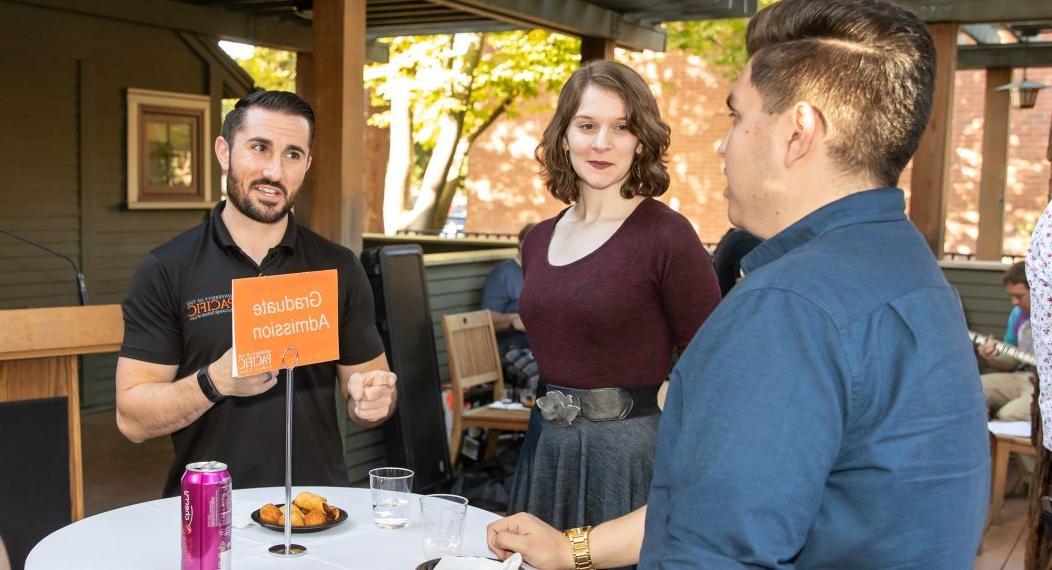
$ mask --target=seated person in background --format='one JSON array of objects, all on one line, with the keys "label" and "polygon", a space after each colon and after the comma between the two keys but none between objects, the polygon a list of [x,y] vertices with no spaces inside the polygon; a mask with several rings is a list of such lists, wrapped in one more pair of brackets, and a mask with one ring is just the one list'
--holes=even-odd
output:
[{"label": "seated person in background", "polygon": [[[994,419],[1008,421],[1029,421],[1031,402],[1033,396],[1032,367],[1022,364],[1013,358],[996,354],[995,341],[989,340],[977,350],[982,365],[995,371],[981,375],[984,395]],[[1003,342],[1027,352],[1033,352],[1033,343],[1030,320],[1030,290],[1024,262],[1016,262],[1006,272],[1003,279],[1005,290],[1009,295],[1013,304]]]},{"label": "seated person in background", "polygon": [[726,296],[742,276],[740,263],[742,258],[760,244],[762,240],[745,230],[737,228],[732,228],[727,231],[718,244],[713,255],[713,262],[716,275],[718,279],[722,298]]},{"label": "seated person in background", "polygon": [[520,264],[521,245],[527,234],[533,227],[532,223],[523,227],[519,233],[520,254],[514,259],[507,260],[495,266],[486,279],[483,292],[482,307],[490,311],[497,337],[498,347],[503,364],[505,381],[513,386],[535,388],[539,377],[538,370],[523,323],[519,315],[519,299],[524,280],[522,268]]}]

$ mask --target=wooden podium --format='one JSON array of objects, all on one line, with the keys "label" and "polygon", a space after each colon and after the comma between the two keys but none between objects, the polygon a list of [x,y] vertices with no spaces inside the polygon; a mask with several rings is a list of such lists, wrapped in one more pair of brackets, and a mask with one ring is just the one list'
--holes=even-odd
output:
[{"label": "wooden podium", "polygon": [[0,402],[8,402],[59,397],[68,398],[69,460],[71,511],[72,520],[80,520],[84,515],[77,355],[115,352],[119,350],[123,336],[123,321],[119,304],[90,306],[8,310],[0,310]]}]

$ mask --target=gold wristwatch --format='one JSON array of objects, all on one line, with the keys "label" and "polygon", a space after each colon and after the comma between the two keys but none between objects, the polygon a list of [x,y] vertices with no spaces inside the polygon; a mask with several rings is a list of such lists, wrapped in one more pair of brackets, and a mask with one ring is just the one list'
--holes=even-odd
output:
[{"label": "gold wristwatch", "polygon": [[595,570],[590,555],[588,538],[592,527],[589,526],[570,529],[563,532],[570,541],[572,556],[575,570]]}]

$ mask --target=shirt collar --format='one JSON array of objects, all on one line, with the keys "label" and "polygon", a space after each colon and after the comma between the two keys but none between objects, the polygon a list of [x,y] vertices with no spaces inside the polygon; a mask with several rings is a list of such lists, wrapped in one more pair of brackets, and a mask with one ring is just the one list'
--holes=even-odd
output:
[{"label": "shirt collar", "polygon": [[[221,200],[213,209],[211,213],[211,219],[212,235],[217,244],[224,248],[238,247],[236,243],[233,239],[221,216],[223,210],[227,203],[227,200]],[[297,242],[297,228],[294,218],[293,213],[289,212],[286,230],[281,240],[276,247],[281,247],[291,251],[295,251]]]},{"label": "shirt collar", "polygon": [[752,272],[767,264],[812,241],[819,236],[829,231],[852,224],[905,220],[905,204],[903,191],[897,188],[883,188],[854,193],[819,208],[762,243],[742,259],[741,266],[743,273]]}]

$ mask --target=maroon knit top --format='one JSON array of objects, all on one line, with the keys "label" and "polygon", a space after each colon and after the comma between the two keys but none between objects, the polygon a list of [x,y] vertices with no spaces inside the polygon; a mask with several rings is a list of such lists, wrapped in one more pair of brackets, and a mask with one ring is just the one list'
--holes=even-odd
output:
[{"label": "maroon knit top", "polygon": [[610,387],[639,388],[659,385],[669,373],[674,352],[684,348],[721,298],[711,259],[687,219],[656,199],[644,199],[609,239],[592,253],[568,265],[554,266],[548,262],[548,250],[555,225],[566,211],[537,225],[524,240],[522,255],[525,280],[520,299],[520,312],[538,364],[542,382],[579,389]]}]

